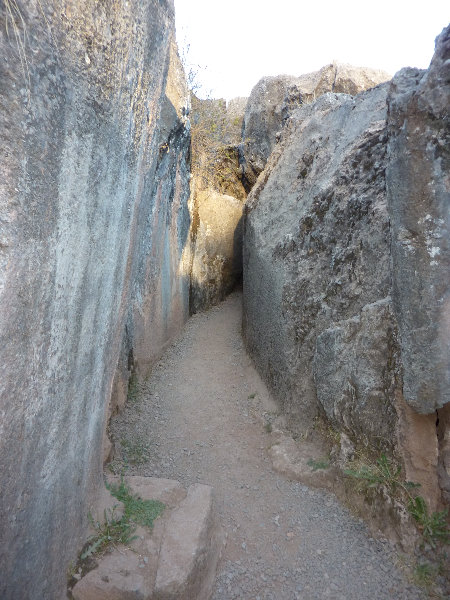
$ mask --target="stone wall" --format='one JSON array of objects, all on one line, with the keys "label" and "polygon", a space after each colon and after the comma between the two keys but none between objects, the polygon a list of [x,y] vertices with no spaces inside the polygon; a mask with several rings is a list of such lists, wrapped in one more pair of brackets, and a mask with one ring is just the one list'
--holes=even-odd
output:
[{"label": "stone wall", "polygon": [[3,477],[0,505],[0,595],[4,600],[58,598],[64,595],[66,569],[85,537],[89,507],[95,504],[102,482],[102,436],[119,353],[133,348],[133,360],[147,361],[186,318],[188,285],[178,269],[190,222],[186,207],[186,136],[180,107],[170,96],[165,85],[174,33],[172,0],[115,2],[90,0],[36,3],[15,0],[0,7],[0,223],[0,356],[1,368],[0,469]]},{"label": "stone wall", "polygon": [[347,435],[356,445],[368,449],[374,457],[383,452],[394,453],[404,463],[407,478],[422,484],[421,493],[434,509],[441,503],[441,489],[448,498],[449,467],[448,392],[450,357],[448,315],[449,278],[449,119],[450,91],[448,65],[450,28],[439,36],[435,55],[428,71],[402,70],[391,82],[354,96],[328,93],[293,112],[249,196],[244,220],[244,330],[247,346],[283,410],[293,431],[306,434],[320,414],[337,430]]}]

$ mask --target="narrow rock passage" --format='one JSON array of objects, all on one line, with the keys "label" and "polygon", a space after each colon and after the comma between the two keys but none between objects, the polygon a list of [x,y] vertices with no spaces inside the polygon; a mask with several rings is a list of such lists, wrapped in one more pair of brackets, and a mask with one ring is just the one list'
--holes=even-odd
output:
[{"label": "narrow rock passage", "polygon": [[136,397],[112,423],[111,432],[121,455],[113,462],[113,468],[119,469],[126,465],[128,473],[177,479],[186,485],[199,482],[213,486],[220,520],[228,538],[219,565],[213,599],[284,600],[343,599],[413,599],[425,597],[417,588],[408,583],[400,570],[394,566],[394,554],[388,544],[372,538],[363,523],[353,517],[331,494],[290,481],[273,471],[266,451],[272,439],[255,412],[255,404],[261,411],[275,411],[267,392],[244,349],[241,334],[241,293],[234,293],[219,306],[191,318],[179,340],[171,346],[155,368],[150,379],[139,388]]}]

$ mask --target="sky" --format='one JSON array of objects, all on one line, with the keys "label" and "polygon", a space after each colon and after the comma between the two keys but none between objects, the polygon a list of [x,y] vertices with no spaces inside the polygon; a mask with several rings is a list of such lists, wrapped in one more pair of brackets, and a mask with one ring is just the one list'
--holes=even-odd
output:
[{"label": "sky", "polygon": [[317,70],[330,62],[335,61],[385,70],[392,75],[404,66],[427,68],[433,55],[435,38],[450,21],[450,0],[379,0],[368,2],[364,0],[175,0],[177,37],[181,55],[196,75],[197,84],[202,86],[198,93],[200,97],[230,98],[247,95],[262,76],[283,74],[298,75]]}]

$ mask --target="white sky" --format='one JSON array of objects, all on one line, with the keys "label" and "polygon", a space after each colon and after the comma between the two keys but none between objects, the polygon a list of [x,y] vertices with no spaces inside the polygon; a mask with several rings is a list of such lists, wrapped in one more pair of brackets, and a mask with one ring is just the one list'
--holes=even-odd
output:
[{"label": "white sky", "polygon": [[298,75],[316,70],[333,60],[352,64],[383,69],[393,74],[404,66],[427,68],[434,52],[434,39],[448,23],[450,18],[450,0],[321,0],[187,0],[175,0],[177,35],[181,55],[186,42],[190,44],[188,59],[196,68],[201,67],[198,77],[203,86],[203,94],[230,99],[237,96],[248,96],[252,88],[262,76],[284,74]]}]

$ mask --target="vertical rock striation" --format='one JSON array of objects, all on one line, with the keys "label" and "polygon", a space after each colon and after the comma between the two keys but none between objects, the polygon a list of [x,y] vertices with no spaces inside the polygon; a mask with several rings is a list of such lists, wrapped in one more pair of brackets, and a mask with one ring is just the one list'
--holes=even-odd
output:
[{"label": "vertical rock striation", "polygon": [[[177,53],[176,43],[172,41],[170,45],[170,57],[167,81],[157,125],[157,155],[152,171],[147,172],[145,181],[147,201],[141,205],[137,226],[136,239],[138,244],[133,253],[130,266],[132,286],[122,337],[122,342],[109,410],[109,416],[125,404],[131,373],[146,376],[155,360],[180,329],[189,316],[189,302],[190,272],[183,266],[182,256],[190,241],[189,231],[191,219],[188,208],[189,190],[190,135],[187,123],[189,108],[189,97],[183,69]],[[109,454],[107,438],[105,455]]]},{"label": "vertical rock striation", "polygon": [[[244,330],[247,346],[289,419],[292,429],[305,433],[319,412],[338,430],[379,455],[380,451],[394,452],[403,459],[407,477],[422,484],[421,492],[434,509],[440,502],[438,478],[445,497],[449,494],[448,410],[450,361],[449,296],[450,291],[449,218],[449,130],[450,82],[449,75],[450,27],[437,38],[436,52],[428,71],[406,69],[397,74],[391,84],[385,83],[355,96],[327,93],[313,103],[294,110],[248,198],[244,226]],[[436,431],[436,408],[439,425]]]},{"label": "vertical rock striation", "polygon": [[393,297],[395,312],[399,327],[402,352],[404,395],[406,402],[419,413],[431,413],[450,401],[450,140],[450,35],[448,29],[437,39],[437,49],[428,71],[404,68],[393,79],[389,95],[389,161],[386,177],[392,231]]},{"label": "vertical rock striation", "polygon": [[128,352],[130,344],[137,358],[152,356],[186,317],[188,284],[178,269],[189,226],[186,175],[187,138],[181,111],[167,91],[167,74],[174,31],[172,0],[97,2],[93,0],[35,3],[16,0],[0,7],[0,155],[0,348],[2,372],[0,383],[0,470],[3,478],[0,505],[0,595],[4,600],[58,598],[63,596],[66,568],[85,536],[89,507],[96,501],[102,481],[102,437],[114,374],[121,346]]},{"label": "vertical rock striation", "polygon": [[420,471],[428,489],[435,487],[436,468],[444,498],[450,502],[450,207],[450,26],[436,39],[436,51],[428,70],[404,69],[395,75],[391,85],[388,101],[389,161],[386,173],[387,192],[391,226],[392,252],[393,306],[398,325],[402,360],[403,396],[399,403],[401,414],[399,433],[408,476]]}]

